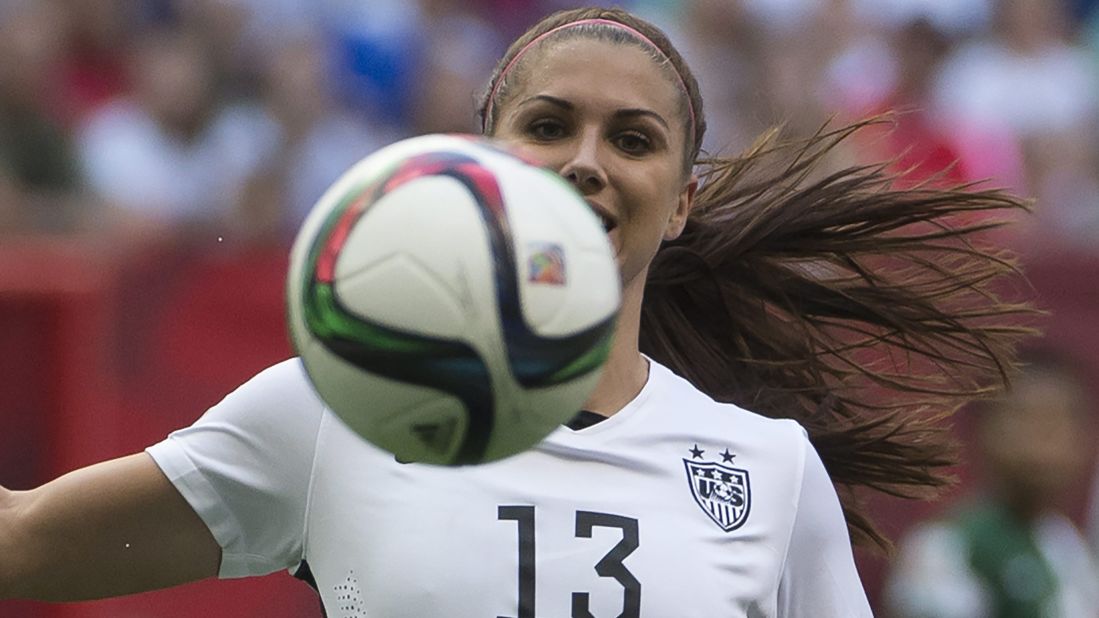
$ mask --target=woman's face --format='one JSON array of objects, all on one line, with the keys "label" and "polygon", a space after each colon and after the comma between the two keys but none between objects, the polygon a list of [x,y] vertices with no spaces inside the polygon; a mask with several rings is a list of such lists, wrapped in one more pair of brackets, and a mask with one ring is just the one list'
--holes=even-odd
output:
[{"label": "woman's face", "polygon": [[645,52],[635,47],[588,40],[571,40],[532,50],[523,63],[523,73],[507,102],[499,109],[495,135],[553,169],[572,183],[603,219],[619,265],[624,286],[643,281],[645,273],[662,240],[675,238],[681,233],[697,183],[695,178],[686,178],[683,169],[686,130],[679,111],[681,91]]}]

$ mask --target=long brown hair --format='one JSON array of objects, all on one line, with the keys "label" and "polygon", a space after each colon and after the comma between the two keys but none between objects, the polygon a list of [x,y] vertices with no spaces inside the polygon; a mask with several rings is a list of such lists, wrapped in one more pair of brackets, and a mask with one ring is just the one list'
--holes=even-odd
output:
[{"label": "long brown hair", "polygon": [[[650,268],[642,309],[640,350],[687,379],[709,396],[771,417],[797,419],[806,429],[838,490],[853,539],[888,546],[860,503],[860,487],[904,497],[926,497],[951,481],[945,469],[955,462],[951,434],[942,421],[965,402],[992,394],[1006,383],[1014,368],[1013,344],[1030,332],[1020,321],[1030,308],[1003,300],[1000,283],[1019,274],[1008,256],[974,244],[983,232],[1001,224],[986,217],[989,212],[1026,209],[1026,202],[1002,192],[971,187],[896,189],[888,165],[858,165],[830,172],[825,161],[852,133],[881,119],[821,130],[805,140],[783,141],[778,130],[771,131],[740,157],[700,158],[705,122],[697,83],[682,57],[658,28],[619,9],[579,9],[556,13],[538,23],[512,45],[498,65],[481,104],[482,122],[489,135],[522,67],[503,71],[536,38],[567,23],[593,19],[613,20],[641,32],[658,50],[650,50],[655,60],[677,72],[695,117],[688,139],[686,170],[694,169],[702,181],[683,235],[660,248]],[[559,36],[585,36],[648,47],[622,28],[586,26],[562,30]]]}]

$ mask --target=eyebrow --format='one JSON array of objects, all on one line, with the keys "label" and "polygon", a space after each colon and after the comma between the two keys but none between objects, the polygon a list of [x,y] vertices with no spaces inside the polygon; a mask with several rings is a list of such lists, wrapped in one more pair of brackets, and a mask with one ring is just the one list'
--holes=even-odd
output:
[{"label": "eyebrow", "polygon": [[[653,119],[663,126],[666,130],[670,130],[668,123],[661,115],[654,111],[644,108],[629,108],[617,110],[614,114],[614,117],[619,118],[644,117],[648,117]],[[560,108],[566,111],[575,111],[575,105],[569,101],[556,97],[548,95],[540,94],[528,98],[520,102],[518,106],[523,106],[537,102],[544,102]]]}]

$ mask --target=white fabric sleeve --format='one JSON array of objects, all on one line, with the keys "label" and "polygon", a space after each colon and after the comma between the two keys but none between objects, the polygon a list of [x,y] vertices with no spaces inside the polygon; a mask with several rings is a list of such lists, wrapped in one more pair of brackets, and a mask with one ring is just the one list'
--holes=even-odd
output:
[{"label": "white fabric sleeve", "polygon": [[208,411],[192,426],[171,433],[164,441],[145,449],[209,528],[223,550],[219,578],[230,578],[265,574],[295,566],[301,561],[307,502],[317,436],[325,408],[309,384],[299,360],[293,359],[273,366],[249,380]]},{"label": "white fabric sleeve", "polygon": [[956,528],[945,522],[934,522],[919,525],[906,537],[901,545],[885,590],[886,602],[892,614],[900,618],[985,618],[992,615],[992,604],[979,577],[970,570],[965,539]]},{"label": "white fabric sleeve", "polygon": [[856,618],[871,617],[872,613],[855,564],[848,531],[837,494],[819,456],[806,438],[804,444],[804,468],[794,524],[778,591],[778,618]]}]

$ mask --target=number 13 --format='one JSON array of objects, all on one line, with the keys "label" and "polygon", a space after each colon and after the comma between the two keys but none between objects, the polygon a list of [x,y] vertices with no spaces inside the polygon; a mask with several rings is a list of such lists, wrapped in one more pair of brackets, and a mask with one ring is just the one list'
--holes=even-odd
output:
[{"label": "number 13", "polygon": [[[617,618],[639,618],[641,584],[625,566],[624,561],[639,545],[639,535],[638,520],[624,516],[588,511],[576,511],[575,534],[577,538],[591,538],[594,527],[619,528],[622,532],[622,539],[593,567],[600,577],[613,577],[623,588],[623,609]],[[535,618],[535,538],[534,534],[535,510],[534,506],[498,506],[498,520],[513,520],[517,522],[518,536],[518,555],[519,593],[518,618]],[[572,592],[572,618],[596,618],[589,610],[589,592]]]}]

